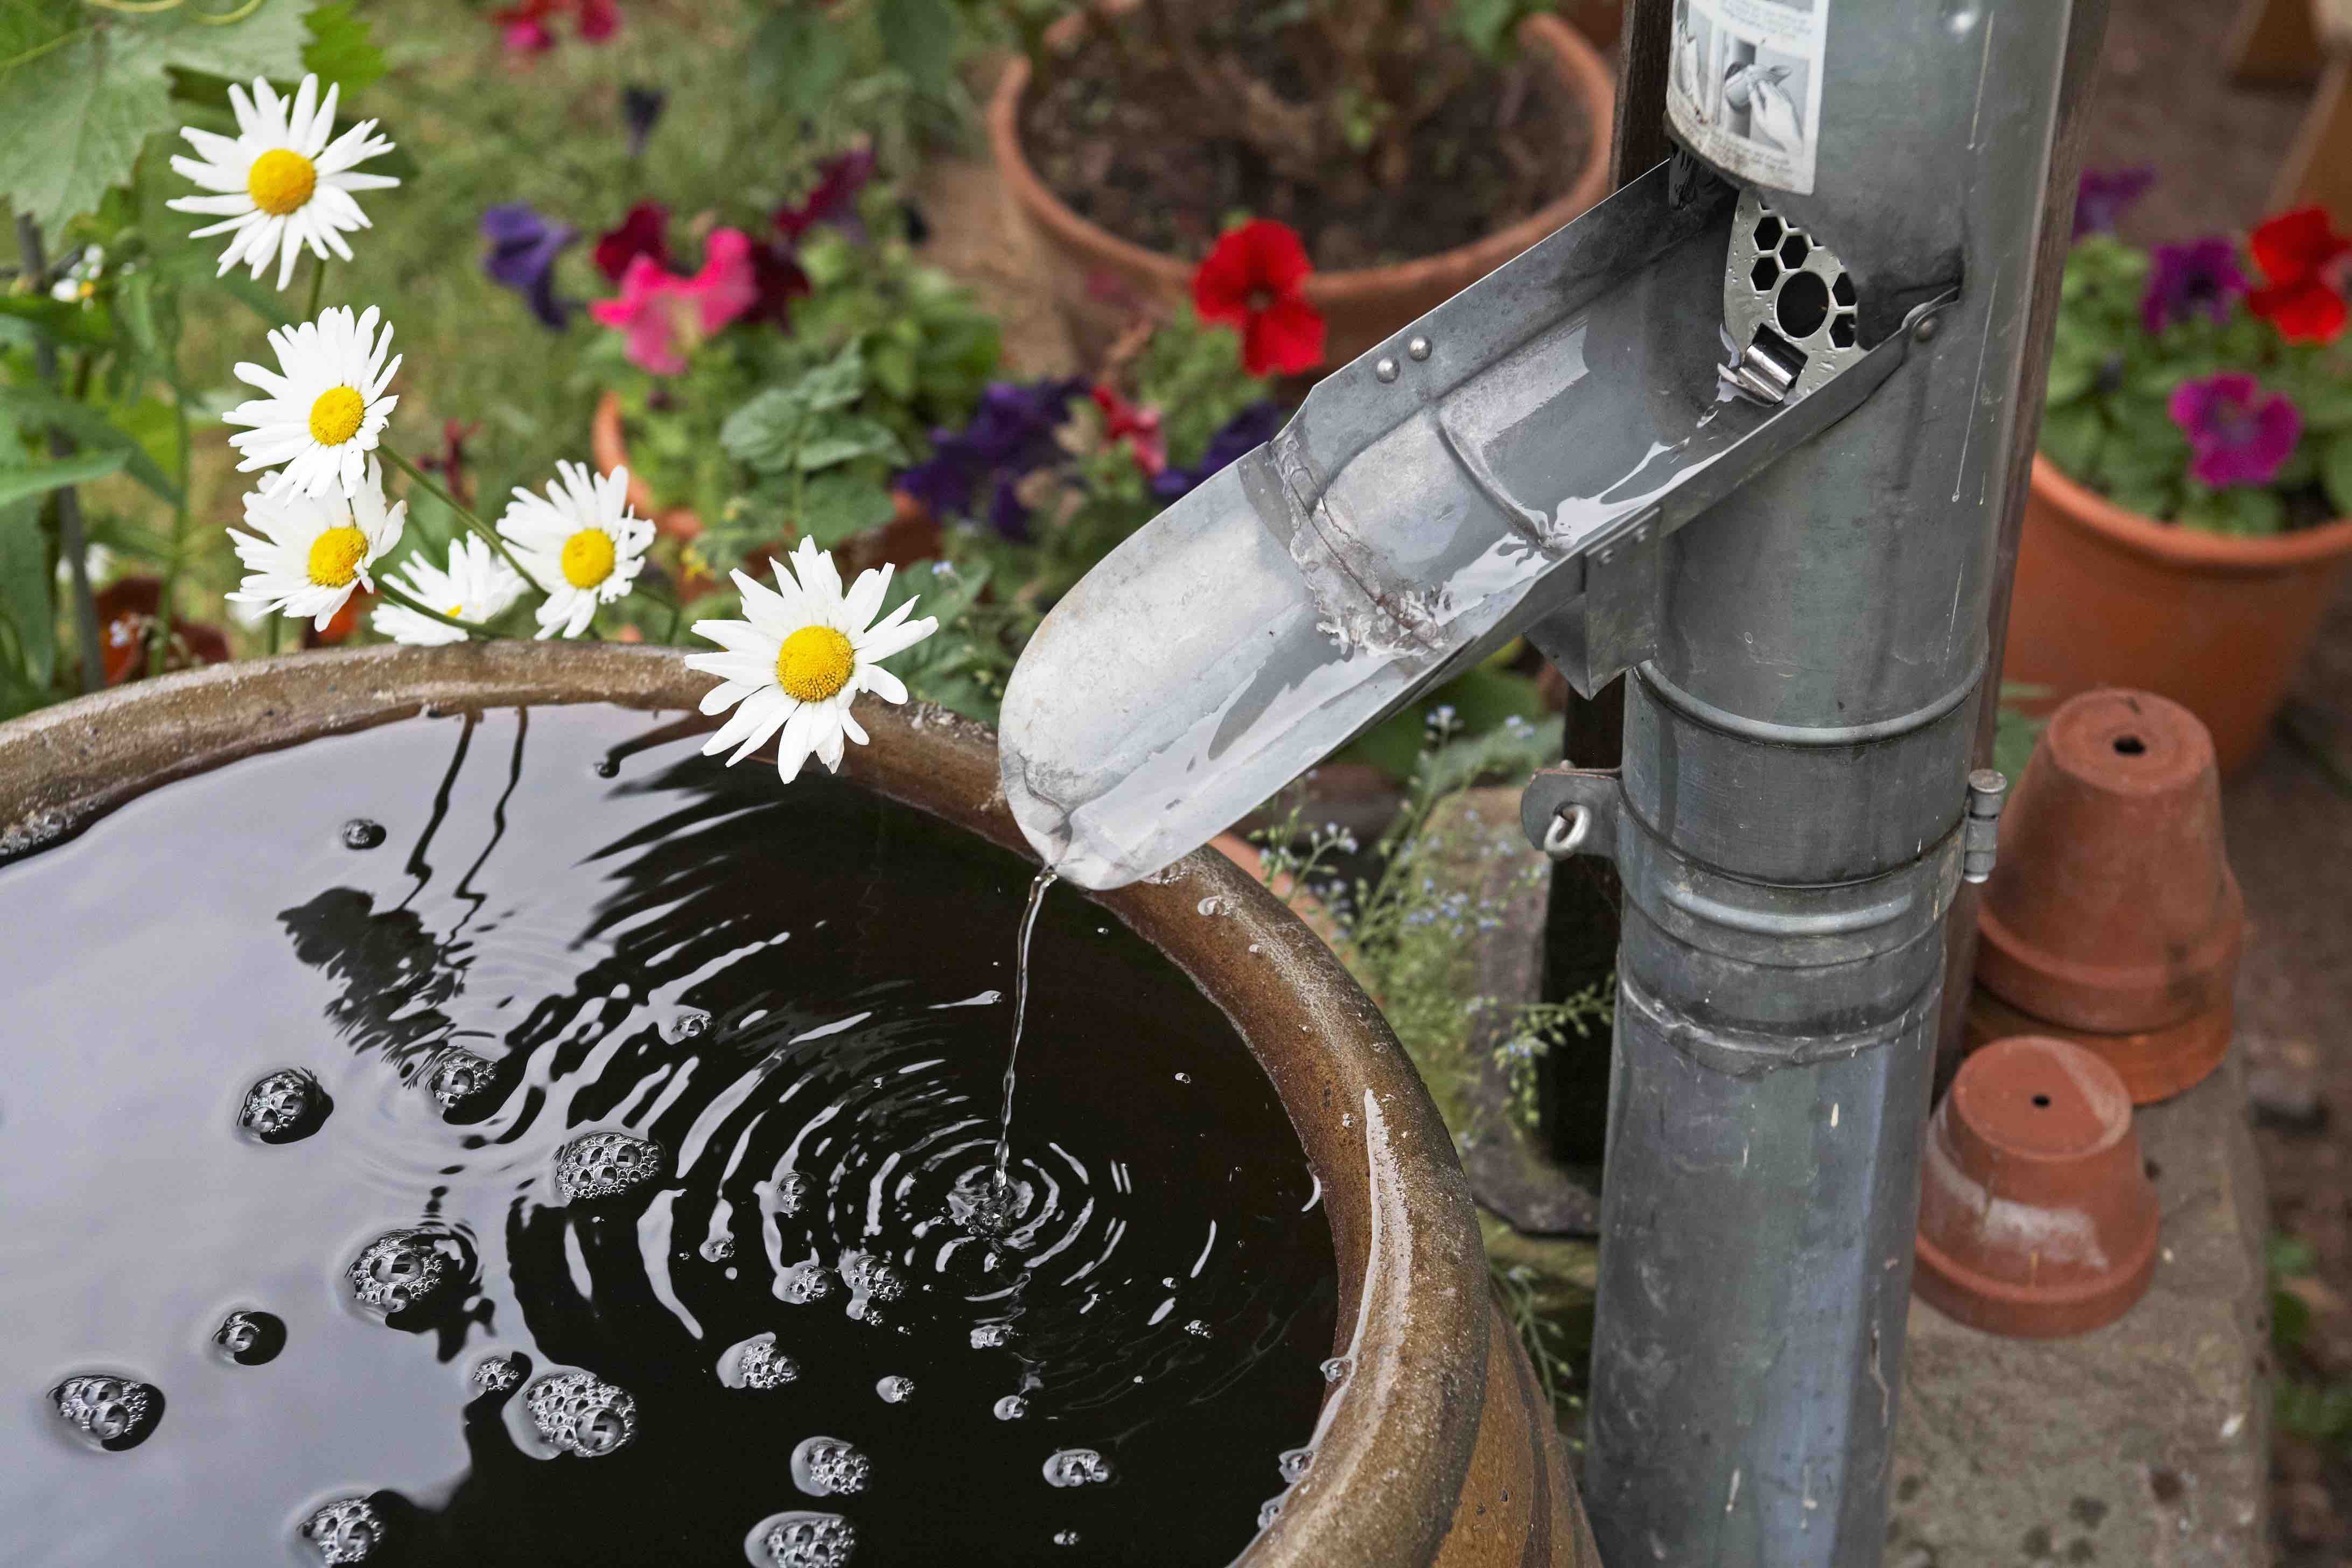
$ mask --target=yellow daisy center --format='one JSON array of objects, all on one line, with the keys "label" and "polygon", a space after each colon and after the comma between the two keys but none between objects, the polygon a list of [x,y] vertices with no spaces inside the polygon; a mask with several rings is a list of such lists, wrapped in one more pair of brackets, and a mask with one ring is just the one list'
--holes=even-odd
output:
[{"label": "yellow daisy center", "polygon": [[348,524],[325,530],[312,543],[308,556],[308,575],[312,584],[332,588],[344,587],[353,582],[369,544],[361,528]]},{"label": "yellow daisy center", "polygon": [[562,548],[560,565],[565,579],[575,587],[588,590],[601,584],[612,574],[615,560],[615,549],[612,537],[601,529],[592,527],[579,531],[568,538]]},{"label": "yellow daisy center", "polygon": [[822,701],[837,694],[848,681],[854,669],[854,649],[848,637],[836,629],[824,626],[807,626],[791,634],[782,642],[776,660],[777,679],[782,691],[803,702]]},{"label": "yellow daisy center", "polygon": [[317,183],[317,169],[310,158],[289,149],[272,149],[257,157],[249,170],[247,182],[249,195],[258,209],[274,216],[284,216],[299,209],[310,199]]},{"label": "yellow daisy center", "polygon": [[309,416],[309,429],[314,440],[324,446],[340,446],[351,440],[362,425],[364,413],[363,400],[359,393],[350,386],[338,385],[322,392],[314,402]]}]

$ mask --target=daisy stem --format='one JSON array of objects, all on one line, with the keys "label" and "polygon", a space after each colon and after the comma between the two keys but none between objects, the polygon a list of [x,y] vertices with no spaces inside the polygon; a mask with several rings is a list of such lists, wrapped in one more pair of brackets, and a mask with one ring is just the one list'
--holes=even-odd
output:
[{"label": "daisy stem", "polygon": [[524,580],[533,590],[545,596],[547,592],[514,555],[504,537],[492,529],[404,456],[386,444],[380,443],[378,448],[414,482],[447,507],[466,527],[484,539]]},{"label": "daisy stem", "polygon": [[284,616],[273,614],[267,622],[268,636],[266,652],[268,656],[274,657],[279,652],[281,628]]},{"label": "daisy stem", "polygon": [[314,254],[312,259],[309,301],[305,320],[316,321],[320,310],[324,278],[328,264],[324,258]]},{"label": "daisy stem", "polygon": [[469,637],[485,640],[494,639],[496,635],[475,624],[467,622],[432,609],[394,586],[385,579],[379,577],[376,581],[376,591],[379,595],[398,606],[414,612],[432,620],[465,631]]}]

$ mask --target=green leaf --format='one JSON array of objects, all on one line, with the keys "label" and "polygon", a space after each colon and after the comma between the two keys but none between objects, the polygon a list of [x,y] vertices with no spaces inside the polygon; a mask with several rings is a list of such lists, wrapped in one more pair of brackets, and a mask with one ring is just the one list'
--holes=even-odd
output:
[{"label": "green leaf", "polygon": [[2069,476],[2080,479],[2095,473],[2100,449],[2105,438],[2105,423],[2095,403],[2085,402],[2047,408],[2043,416],[2040,446],[2046,456]]},{"label": "green leaf", "polygon": [[810,7],[789,5],[772,14],[754,33],[749,47],[749,89],[753,99],[772,100],[793,114],[808,117],[823,107],[853,65],[852,47],[840,27]]},{"label": "green leaf", "polygon": [[878,458],[894,465],[904,465],[908,457],[895,433],[878,422],[851,414],[835,417],[801,447],[796,464],[803,472],[812,472],[865,458]]},{"label": "green leaf", "polygon": [[11,0],[0,8],[0,196],[52,231],[95,206],[107,190],[127,180],[146,138],[176,124],[168,75],[174,68],[239,79],[299,77],[306,30],[302,20],[316,0],[264,0],[252,15],[228,25],[211,25],[194,0],[162,13],[137,16],[101,9],[75,0]]},{"label": "green leaf", "polygon": [[1522,0],[1458,0],[1453,8],[1455,26],[1473,49],[1490,61],[1500,61],[1507,57],[1517,23],[1531,7]]},{"label": "green leaf", "polygon": [[0,513],[21,501],[45,495],[50,490],[101,479],[120,470],[131,456],[127,448],[85,453],[29,467],[0,466]]},{"label": "green leaf", "polygon": [[889,520],[896,509],[887,485],[877,479],[839,473],[825,473],[811,478],[803,487],[801,511],[792,521],[800,532],[825,549]]},{"label": "green leaf", "polygon": [[37,505],[28,500],[0,507],[0,617],[13,635],[19,677],[35,693],[49,685],[55,667],[55,611],[50,596],[51,576]]},{"label": "green leaf", "polygon": [[62,429],[84,447],[122,451],[125,457],[124,466],[131,476],[165,501],[177,505],[179,489],[131,434],[117,427],[99,410],[37,387],[0,385],[0,408],[28,429],[53,426]]},{"label": "green leaf", "polygon": [[719,431],[720,444],[729,456],[759,473],[781,472],[793,466],[812,422],[811,411],[792,387],[771,387],[728,416]]},{"label": "green leaf", "polygon": [[382,51],[371,39],[368,24],[354,15],[349,0],[333,0],[312,10],[306,20],[310,38],[301,54],[302,68],[320,76],[323,81],[341,85],[345,99],[373,84],[384,75],[387,66]]},{"label": "green leaf", "polygon": [[2320,478],[2331,506],[2338,516],[2352,517],[2352,431],[2338,432],[2330,438],[2322,453]]},{"label": "green leaf", "polygon": [[51,341],[64,346],[98,349],[111,347],[115,337],[112,313],[102,306],[59,300],[45,295],[0,295],[0,315],[27,323]]},{"label": "green leaf", "polygon": [[821,411],[847,406],[863,395],[868,383],[859,344],[853,341],[835,359],[802,376],[793,389],[810,409]]},{"label": "green leaf", "polygon": [[888,60],[908,74],[919,90],[936,97],[952,86],[956,63],[962,42],[961,25],[953,6],[945,0],[877,0],[876,24]]},{"label": "green leaf", "polygon": [[2241,486],[2212,491],[2194,485],[2175,519],[2181,525],[2237,537],[2260,537],[2276,534],[2284,528],[2286,514],[2284,500],[2272,490]]}]

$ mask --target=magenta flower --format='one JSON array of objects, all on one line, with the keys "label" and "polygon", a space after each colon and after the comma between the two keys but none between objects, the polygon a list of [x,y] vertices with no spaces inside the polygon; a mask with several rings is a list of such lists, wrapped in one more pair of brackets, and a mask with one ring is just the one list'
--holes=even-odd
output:
[{"label": "magenta flower", "polygon": [[2073,220],[2073,238],[2079,239],[2089,234],[2113,232],[2121,217],[2156,182],[2156,171],[2146,165],[2106,171],[2084,169],[2080,177]]},{"label": "magenta flower", "polygon": [[2302,416],[2292,400],[2284,395],[2266,393],[2251,374],[2230,372],[2184,383],[2171,395],[2168,416],[2189,438],[2193,454],[2189,474],[2200,483],[2212,489],[2269,485],[2294,450],[2302,430]]},{"label": "magenta flower", "polygon": [[621,279],[621,296],[590,305],[594,320],[625,332],[627,358],[656,374],[674,375],[685,371],[687,352],[754,307],[760,296],[751,241],[740,230],[721,227],[709,236],[702,268],[690,279],[671,273],[647,255],[632,258]]},{"label": "magenta flower", "polygon": [[856,197],[875,173],[876,158],[870,148],[856,147],[818,163],[819,182],[802,203],[781,205],[772,216],[775,228],[795,246],[811,228],[829,222],[854,239],[863,240],[866,236],[856,208]]},{"label": "magenta flower", "polygon": [[2226,322],[2233,303],[2248,292],[2248,282],[2239,265],[2236,247],[2228,238],[2210,237],[2179,245],[2159,245],[2153,251],[2154,268],[2142,304],[2142,321],[2151,334],[2194,314],[2203,314],[2218,324]]}]

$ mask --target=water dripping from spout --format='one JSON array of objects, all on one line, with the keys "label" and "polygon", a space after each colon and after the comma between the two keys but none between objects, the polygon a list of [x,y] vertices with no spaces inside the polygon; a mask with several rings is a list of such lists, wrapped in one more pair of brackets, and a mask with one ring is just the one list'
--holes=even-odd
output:
[{"label": "water dripping from spout", "polygon": [[999,1136],[994,1152],[992,1194],[1001,1215],[1010,1192],[1009,1165],[1010,1156],[1009,1137],[1016,1080],[1017,1058],[1024,1017],[1029,984],[1029,961],[1032,934],[1045,892],[1057,878],[1054,868],[1042,868],[1033,881],[1017,938],[1013,1016],[1007,1065],[1003,1080],[1003,1096]]}]

